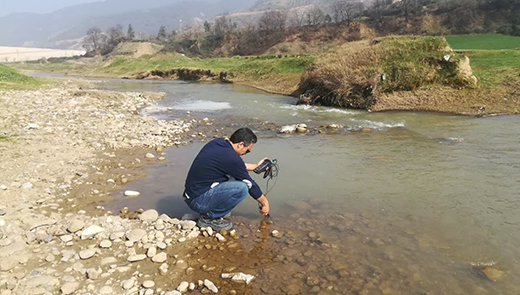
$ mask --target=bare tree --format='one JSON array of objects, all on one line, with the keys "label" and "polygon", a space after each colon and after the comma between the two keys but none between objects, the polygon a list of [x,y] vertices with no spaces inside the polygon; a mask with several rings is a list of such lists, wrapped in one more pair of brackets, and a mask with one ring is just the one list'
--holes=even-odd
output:
[{"label": "bare tree", "polygon": [[83,42],[83,47],[89,52],[95,52],[99,50],[104,45],[106,38],[106,37],[98,27],[93,27],[89,29],[88,28],[87,35]]},{"label": "bare tree", "polygon": [[272,32],[284,32],[286,24],[287,18],[287,14],[285,11],[275,10],[267,11],[262,15],[259,21],[258,26],[261,31]]},{"label": "bare tree", "polygon": [[300,27],[304,25],[306,17],[307,12],[306,9],[300,8],[296,8],[291,10],[292,11],[290,15],[290,21],[293,26]]},{"label": "bare tree", "polygon": [[215,18],[214,33],[214,34],[219,37],[223,37],[231,32],[232,28],[232,26],[231,21],[226,18],[226,16],[222,16]]},{"label": "bare tree", "polygon": [[125,36],[123,32],[123,26],[119,24],[115,25],[117,26],[111,27],[107,30],[108,39],[107,40],[107,45],[112,48],[116,46],[124,40]]},{"label": "bare tree", "polygon": [[334,11],[333,19],[335,23],[343,22],[347,22],[350,26],[350,24],[355,17],[362,9],[362,3],[358,2],[344,1],[338,1],[333,3],[332,7]]},{"label": "bare tree", "polygon": [[306,15],[307,17],[307,24],[313,26],[321,24],[323,21],[325,16],[323,12],[319,7],[315,6],[314,7],[308,10]]}]

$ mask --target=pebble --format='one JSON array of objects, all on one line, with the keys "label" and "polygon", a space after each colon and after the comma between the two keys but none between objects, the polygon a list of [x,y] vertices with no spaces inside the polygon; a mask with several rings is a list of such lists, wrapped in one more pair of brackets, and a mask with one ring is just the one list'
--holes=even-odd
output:
[{"label": "pebble", "polygon": [[99,226],[95,225],[92,225],[83,230],[81,234],[81,239],[86,239],[94,236],[95,235],[105,231],[105,229]]},{"label": "pebble", "polygon": [[272,236],[276,238],[278,238],[282,236],[282,235],[279,231],[275,230],[274,229],[271,233]]},{"label": "pebble", "polygon": [[72,283],[67,283],[63,285],[60,289],[62,293],[66,295],[74,293],[77,289],[79,287],[79,283],[75,282],[70,282]]},{"label": "pebble", "polygon": [[113,288],[109,286],[103,286],[100,290],[99,294],[102,295],[112,295],[113,293]]},{"label": "pebble", "polygon": [[129,241],[133,243],[139,240],[147,234],[148,233],[144,230],[140,229],[134,229],[127,233],[126,236],[128,240]]},{"label": "pebble", "polygon": [[1,227],[5,226],[6,222],[4,219],[0,219],[0,227]]},{"label": "pebble", "polygon": [[129,197],[136,197],[140,195],[140,193],[141,192],[128,190],[124,192],[124,196]]},{"label": "pebble", "polygon": [[167,263],[163,263],[159,268],[160,274],[162,275],[166,275],[168,271],[168,265]]},{"label": "pebble", "polygon": [[161,253],[156,254],[158,255],[153,256],[152,261],[153,262],[158,263],[162,263],[166,261],[167,259],[167,254],[165,252],[161,252]]},{"label": "pebble", "polygon": [[98,268],[99,269],[94,268],[90,268],[86,270],[88,278],[94,280],[98,278],[102,274],[102,270]]},{"label": "pebble", "polygon": [[159,216],[158,212],[155,210],[151,209],[142,213],[139,217],[140,220],[145,222],[149,222],[149,223],[153,222],[157,220]]},{"label": "pebble", "polygon": [[154,287],[155,286],[155,282],[150,280],[146,280],[148,281],[144,281],[142,285],[145,288],[149,289]]},{"label": "pebble", "polygon": [[166,249],[167,245],[165,242],[157,242],[156,245],[159,249],[163,250]]},{"label": "pebble", "polygon": [[219,242],[223,242],[226,241],[225,237],[223,236],[219,233],[218,232],[215,236]]},{"label": "pebble", "polygon": [[47,262],[51,262],[55,261],[55,256],[51,254],[48,254],[45,259]]},{"label": "pebble", "polygon": [[68,231],[72,233],[75,233],[80,230],[84,228],[85,227],[85,223],[83,221],[76,219],[70,222],[67,228]]},{"label": "pebble", "polygon": [[165,295],[181,295],[183,294],[178,291],[174,290],[175,291],[169,291],[164,294]]},{"label": "pebble", "polygon": [[151,159],[155,158],[155,156],[151,153],[147,153],[145,156],[146,158]]},{"label": "pebble", "polygon": [[23,189],[31,189],[33,188],[33,184],[29,182],[25,182],[27,183],[23,183],[22,186]]},{"label": "pebble", "polygon": [[207,279],[205,279],[204,282],[204,286],[210,290],[210,291],[214,293],[218,293],[218,289],[214,284],[214,283]]},{"label": "pebble", "polygon": [[152,246],[153,247],[148,248],[147,252],[147,256],[150,258],[154,257],[157,253],[157,251],[156,247]]},{"label": "pebble", "polygon": [[128,261],[131,262],[136,262],[141,261],[145,259],[146,259],[147,256],[144,254],[135,254],[137,255],[132,255],[127,258]]},{"label": "pebble", "polygon": [[71,235],[62,235],[64,236],[60,236],[60,240],[64,243],[67,243],[72,241],[73,240],[73,236]]},{"label": "pebble", "polygon": [[189,287],[189,283],[185,281],[184,281],[180,283],[176,290],[182,293],[186,293],[187,292]]},{"label": "pebble", "polygon": [[102,248],[110,248],[112,246],[112,242],[109,240],[104,240],[100,242],[99,247]]},{"label": "pebble", "polygon": [[0,185],[0,189],[5,191],[6,189],[7,191],[7,186],[3,185]]},{"label": "pebble", "polygon": [[122,283],[122,287],[124,290],[128,290],[132,288],[136,285],[137,281],[138,280],[134,277],[131,278],[126,280],[125,279]]},{"label": "pebble", "polygon": [[79,257],[84,260],[93,257],[96,253],[96,249],[92,248],[93,249],[88,249],[80,251],[79,253]]}]

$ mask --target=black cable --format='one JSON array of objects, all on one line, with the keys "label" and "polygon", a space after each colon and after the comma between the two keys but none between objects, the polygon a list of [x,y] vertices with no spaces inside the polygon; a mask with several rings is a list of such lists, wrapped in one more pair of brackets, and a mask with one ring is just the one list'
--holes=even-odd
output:
[{"label": "black cable", "polygon": [[[275,158],[273,161],[272,159],[272,165],[266,173],[266,177],[268,177],[267,183],[266,186],[266,193],[263,195],[266,195],[273,189],[277,182],[277,179],[279,171],[279,167]],[[270,190],[269,188],[269,181],[273,179],[274,177],[275,181]]]}]

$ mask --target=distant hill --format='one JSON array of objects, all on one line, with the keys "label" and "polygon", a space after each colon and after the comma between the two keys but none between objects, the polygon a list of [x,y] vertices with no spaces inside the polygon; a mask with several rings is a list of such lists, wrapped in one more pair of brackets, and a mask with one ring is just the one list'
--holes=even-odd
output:
[{"label": "distant hill", "polygon": [[193,1],[177,0],[110,0],[103,2],[87,3],[69,7],[47,14],[21,13],[13,14],[0,18],[0,28],[9,28],[0,30],[0,45],[9,46],[23,46],[61,48],[77,48],[81,38],[90,27],[96,26],[103,30],[120,23],[125,27],[131,23],[137,33],[142,32],[150,34],[156,34],[160,26],[165,25],[169,31],[178,27],[181,19],[183,25],[188,25],[197,20],[201,21],[210,19],[219,14],[246,9],[252,6],[256,0],[197,0]]}]

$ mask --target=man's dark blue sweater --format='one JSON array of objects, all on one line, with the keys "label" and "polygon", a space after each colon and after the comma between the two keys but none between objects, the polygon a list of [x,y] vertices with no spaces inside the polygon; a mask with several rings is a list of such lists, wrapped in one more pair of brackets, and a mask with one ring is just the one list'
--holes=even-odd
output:
[{"label": "man's dark blue sweater", "polygon": [[249,187],[249,193],[254,199],[258,199],[263,194],[260,188],[254,180],[252,180],[241,157],[237,154],[228,140],[220,138],[213,140],[205,145],[199,153],[192,164],[185,183],[185,192],[189,198],[195,198],[201,195],[207,191],[216,183],[221,183],[227,181],[232,177],[237,181],[243,181],[247,183]]}]

